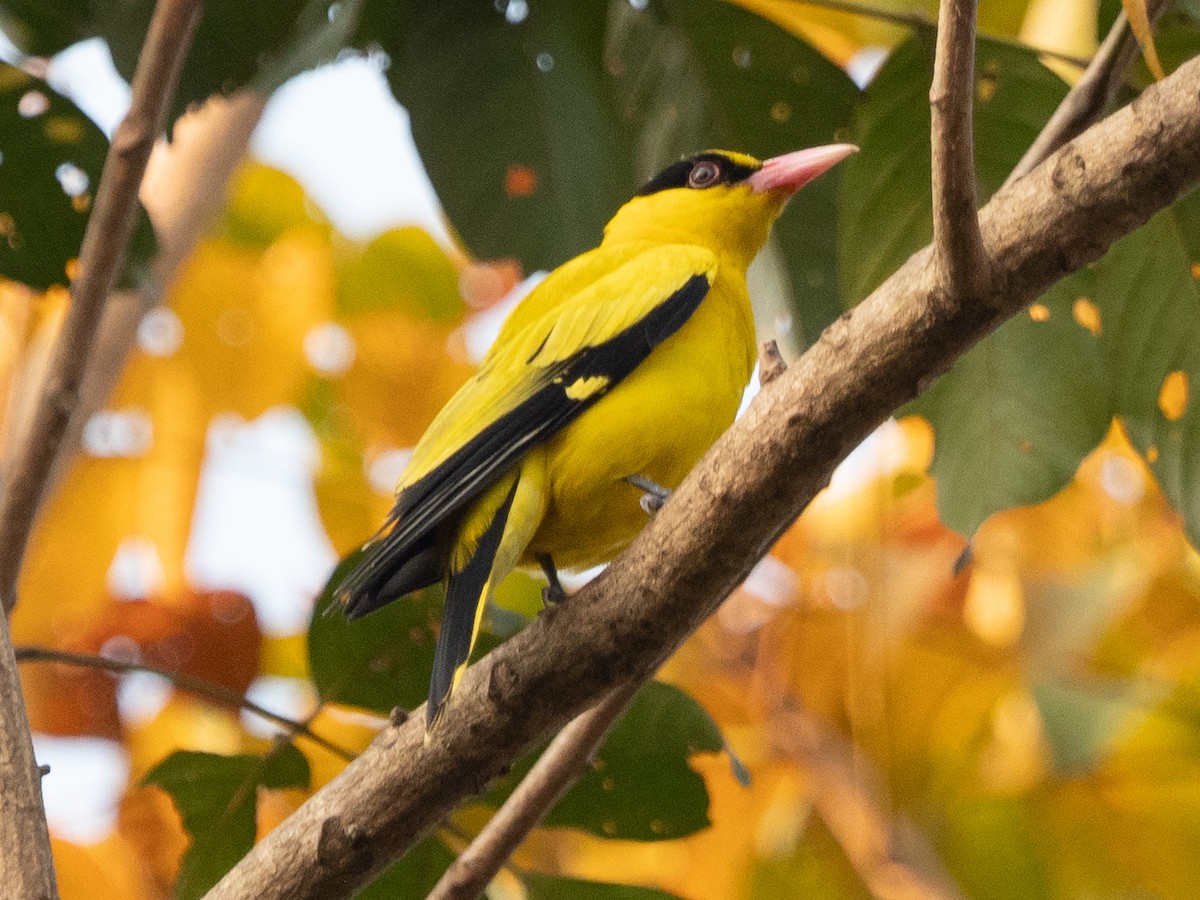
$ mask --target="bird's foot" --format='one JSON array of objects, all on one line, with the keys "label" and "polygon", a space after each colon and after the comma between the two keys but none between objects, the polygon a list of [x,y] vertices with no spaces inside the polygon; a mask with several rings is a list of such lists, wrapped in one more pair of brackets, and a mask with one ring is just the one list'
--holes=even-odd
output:
[{"label": "bird's foot", "polygon": [[632,486],[645,492],[640,499],[641,508],[648,516],[652,516],[660,510],[672,493],[671,490],[641,475],[628,475],[624,480]]},{"label": "bird's foot", "polygon": [[550,553],[542,553],[537,556],[538,561],[549,583],[542,590],[543,607],[545,608],[565,601],[569,597],[559,579],[557,569]]}]

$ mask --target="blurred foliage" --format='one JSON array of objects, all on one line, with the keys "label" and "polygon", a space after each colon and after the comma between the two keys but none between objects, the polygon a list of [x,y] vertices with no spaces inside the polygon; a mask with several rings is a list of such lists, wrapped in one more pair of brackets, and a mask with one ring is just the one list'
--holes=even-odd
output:
[{"label": "blurred foliage", "polygon": [[[100,130],[69,100],[56,93],[45,82],[0,61],[0,276],[41,289],[68,283],[81,243],[109,143]],[[128,251],[126,284],[139,279],[156,249],[148,218],[140,213]]]},{"label": "blurred foliage", "polygon": [[[250,162],[235,177],[225,209],[143,324],[115,393],[85,429],[84,452],[61,478],[32,542],[12,628],[16,641],[145,664],[211,682],[206,694],[161,685],[159,701],[126,702],[147,683],[58,664],[26,664],[21,675],[36,730],[121,743],[130,771],[111,832],[93,845],[54,839],[64,898],[194,896],[367,745],[392,709],[423,702],[442,597],[436,587],[357,623],[324,614],[329,597],[317,596],[303,634],[269,634],[249,596],[194,583],[188,568],[204,462],[241,435],[240,425],[290,408],[313,436],[312,494],[321,525],[338,554],[351,553],[381,523],[407,450],[472,368],[465,333],[530,270],[553,265],[593,244],[613,210],[667,159],[714,144],[767,155],[827,140],[857,140],[863,151],[798,197],[776,229],[780,278],[765,281],[764,310],[791,310],[777,333],[800,347],[845,306],[859,301],[930,237],[928,93],[934,3],[878,0],[875,16],[778,0],[614,0],[420,4],[390,0],[258,5],[209,0],[175,109],[247,85],[262,90],[353,45],[385,60],[387,81],[409,110],[419,151],[464,248],[405,226],[357,244],[336,231],[290,176]],[[1200,200],[1194,195],[1163,213],[982,342],[907,411],[858,450],[750,578],[640,693],[581,779],[492,884],[492,897],[724,898],[914,896],[1192,896],[1200,868],[1200,580],[1197,434]],[[0,274],[0,387],[6,399],[0,441],[11,447],[67,300],[67,279],[96,182],[107,144],[75,107],[22,68],[0,67],[0,197]],[[984,3],[975,87],[981,195],[995,191],[1078,73],[1024,46],[1087,54],[1121,3]],[[89,35],[105,37],[122,74],[132,72],[151,2],[0,0],[2,26],[24,52],[47,55]],[[364,891],[362,897],[421,898],[537,756],[533,753]],[[275,742],[218,698],[283,685],[286,711],[333,744]],[[484,653],[540,609],[540,583],[520,574],[504,584],[480,645]],[[1163,19],[1156,44],[1167,71],[1200,52],[1194,2]],[[141,267],[154,251],[144,226],[130,256]],[[1135,66],[1125,98],[1151,83]],[[973,553],[956,575],[966,535]]]}]

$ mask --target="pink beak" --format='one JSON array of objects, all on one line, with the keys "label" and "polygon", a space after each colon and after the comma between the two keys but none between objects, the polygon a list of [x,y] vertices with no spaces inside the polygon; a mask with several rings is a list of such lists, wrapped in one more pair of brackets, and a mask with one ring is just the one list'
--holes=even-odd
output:
[{"label": "pink beak", "polygon": [[857,152],[859,148],[850,144],[832,144],[792,152],[765,160],[760,170],[749,177],[748,182],[756,194],[770,190],[783,191],[790,195],[851,154]]}]

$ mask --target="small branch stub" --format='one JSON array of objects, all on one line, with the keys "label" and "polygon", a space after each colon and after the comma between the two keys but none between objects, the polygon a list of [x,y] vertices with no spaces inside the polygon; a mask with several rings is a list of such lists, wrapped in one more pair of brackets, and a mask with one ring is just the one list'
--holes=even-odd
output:
[{"label": "small branch stub", "polygon": [[955,298],[980,299],[986,295],[989,284],[988,263],[978,220],[973,137],[973,110],[976,0],[941,0],[933,80],[930,92],[934,245],[934,266],[941,292]]}]

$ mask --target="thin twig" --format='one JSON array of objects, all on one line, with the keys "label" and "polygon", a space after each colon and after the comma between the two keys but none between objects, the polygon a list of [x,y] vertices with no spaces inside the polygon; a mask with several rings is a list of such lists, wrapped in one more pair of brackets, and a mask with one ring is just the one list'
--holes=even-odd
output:
[{"label": "thin twig", "polygon": [[308,723],[296,720],[271,711],[224,685],[202,678],[144,663],[136,663],[93,654],[78,653],[33,645],[18,645],[13,648],[18,663],[42,662],[55,663],[116,673],[148,673],[163,677],[176,686],[230,709],[242,709],[285,728],[292,735],[305,738],[347,761],[354,759],[357,754],[312,731]]},{"label": "thin twig", "polygon": [[[1006,180],[1006,185],[1026,174],[1062,145],[1075,138],[1101,117],[1114,100],[1137,53],[1139,45],[1128,24],[1125,14],[1121,12],[1088,67],[1058,107]],[[1148,11],[1151,24],[1155,23],[1170,4],[1170,0],[1151,0]]]},{"label": "thin twig", "polygon": [[202,0],[158,0],[133,80],[131,109],[118,128],[106,158],[81,249],[78,274],[71,286],[72,300],[61,331],[33,421],[6,474],[4,503],[0,511],[0,600],[7,615],[16,603],[16,585],[24,553],[54,460],[79,397],[80,387],[105,304],[121,271],[138,213],[138,189],[154,142],[162,132],[179,74],[202,10]]},{"label": "thin twig", "polygon": [[977,0],[941,0],[932,86],[930,92],[931,117],[934,267],[942,290],[957,299],[978,299],[988,290],[988,265],[978,221],[973,136],[973,102],[975,71],[975,20]]},{"label": "thin twig", "polygon": [[761,343],[759,349],[759,381],[761,386],[765,386],[775,380],[786,371],[787,365],[779,349],[777,341],[773,339]]},{"label": "thin twig", "polygon": [[[792,0],[799,5],[814,6],[894,24],[931,34],[937,30],[937,24],[922,12],[906,12],[881,8],[852,0]],[[1019,50],[1062,61],[1082,68],[1088,65],[1088,60],[1072,54],[1051,49],[1042,49],[1012,38],[979,33],[978,41]]]},{"label": "thin twig", "polygon": [[530,831],[540,823],[558,801],[578,779],[611,728],[627,706],[640,685],[636,680],[613,690],[592,708],[577,717],[562,729],[509,797],[470,844],[447,870],[428,896],[426,900],[476,900]]}]

